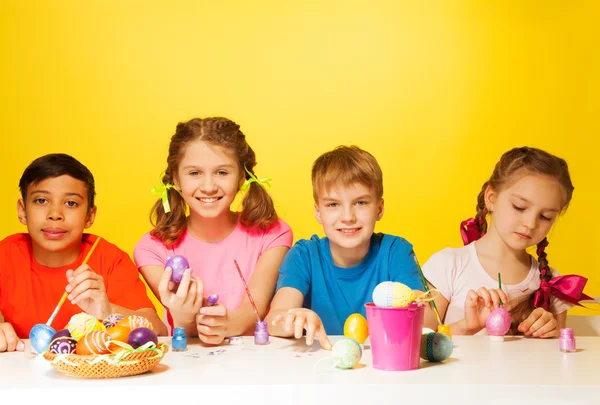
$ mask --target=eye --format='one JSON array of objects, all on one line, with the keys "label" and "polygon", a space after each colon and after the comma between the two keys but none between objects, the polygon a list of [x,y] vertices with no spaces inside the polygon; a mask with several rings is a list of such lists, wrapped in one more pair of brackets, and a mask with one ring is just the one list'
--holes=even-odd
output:
[{"label": "eye", "polygon": [[325,207],[334,208],[338,206],[338,203],[329,203],[325,205],[327,206]]},{"label": "eye", "polygon": [[517,206],[513,204],[513,207],[515,210],[520,212],[525,211],[526,208],[520,207]]},{"label": "eye", "polygon": [[191,176],[197,176],[201,173],[198,171],[190,171],[189,174]]},{"label": "eye", "polygon": [[552,221],[552,218],[547,217],[543,215],[540,215],[540,218],[545,221]]},{"label": "eye", "polygon": [[368,202],[366,201],[360,201],[356,202],[356,205],[359,206],[363,206],[368,204]]},{"label": "eye", "polygon": [[33,200],[34,203],[40,205],[44,205],[49,202],[48,201],[47,199],[43,198],[40,197]]},{"label": "eye", "polygon": [[77,207],[80,205],[75,201],[67,201],[65,204],[69,207]]},{"label": "eye", "polygon": [[229,173],[223,170],[220,170],[216,173],[220,176],[225,176]]}]

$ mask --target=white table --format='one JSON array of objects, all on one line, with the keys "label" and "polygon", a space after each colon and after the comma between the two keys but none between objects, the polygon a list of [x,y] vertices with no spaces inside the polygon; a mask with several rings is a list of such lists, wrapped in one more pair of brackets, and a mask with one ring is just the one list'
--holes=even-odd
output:
[{"label": "white table", "polygon": [[[199,403],[219,405],[223,403],[250,404],[290,403],[307,404],[325,403],[332,404],[419,404],[424,403],[455,404],[596,404],[600,403],[600,337],[577,337],[578,352],[569,354],[558,352],[558,340],[508,338],[504,343],[491,343],[486,336],[454,336],[455,349],[452,357],[443,363],[431,363],[421,360],[421,369],[410,371],[381,371],[373,368],[371,353],[367,342],[361,362],[357,368],[350,370],[331,369],[329,361],[316,362],[331,355],[316,343],[311,349],[299,341],[272,338],[269,346],[255,346],[251,337],[244,338],[244,344],[239,346],[202,347],[197,341],[191,341],[186,352],[170,352],[152,372],[140,376],[103,380],[87,380],[64,376],[56,372],[46,360],[27,353],[0,353],[0,404],[23,403],[23,398],[33,398],[35,404],[55,403],[85,405],[93,403],[128,404],[132,401],[106,402],[108,397],[132,398],[136,405],[155,404]],[[66,397],[86,399],[81,402],[64,401]]]}]

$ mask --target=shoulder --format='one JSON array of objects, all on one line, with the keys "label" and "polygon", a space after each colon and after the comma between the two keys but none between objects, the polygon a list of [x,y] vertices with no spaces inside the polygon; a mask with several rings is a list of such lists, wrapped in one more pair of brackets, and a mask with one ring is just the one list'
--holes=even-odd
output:
[{"label": "shoulder", "polygon": [[390,234],[378,233],[374,233],[371,240],[375,243],[379,243],[381,247],[385,247],[390,249],[406,251],[412,251],[413,245],[403,237],[398,236]]},{"label": "shoulder", "polygon": [[10,235],[3,239],[0,243],[0,250],[6,251],[17,248],[31,246],[31,238],[29,234],[25,233],[18,233],[16,234]]},{"label": "shoulder", "polygon": [[[149,233],[144,234],[136,244],[133,251],[139,250],[137,249],[150,250],[165,249],[164,243],[159,239],[153,236],[152,236],[151,232],[147,232]],[[183,241],[184,238],[183,235],[179,242]]]}]

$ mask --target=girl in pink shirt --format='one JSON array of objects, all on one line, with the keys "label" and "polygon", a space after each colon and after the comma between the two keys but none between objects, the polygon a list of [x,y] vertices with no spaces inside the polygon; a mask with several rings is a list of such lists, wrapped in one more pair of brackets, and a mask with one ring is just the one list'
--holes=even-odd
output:
[{"label": "girl in pink shirt", "polygon": [[[235,259],[244,275],[261,317],[265,316],[275,290],[279,267],[292,242],[292,231],[286,223],[278,218],[268,191],[268,179],[258,179],[254,173],[257,158],[237,124],[226,118],[196,118],[178,125],[170,143],[165,174],[162,178],[162,198],[154,206],[151,217],[155,228],[143,237],[135,247],[134,258],[141,273],[154,293],[168,310],[170,327],[184,327],[189,336],[197,336],[207,344],[220,344],[226,337],[246,334],[253,328],[256,318],[234,263]],[[164,269],[167,258],[175,255],[183,255],[190,264],[178,286],[170,282],[171,268]],[[240,212],[231,211],[231,205],[239,191],[245,192]],[[219,294],[219,303],[211,307],[204,299],[212,294]]]},{"label": "girl in pink shirt", "polygon": [[[566,323],[566,310],[583,299],[589,299],[582,291],[587,279],[574,275],[560,277],[557,271],[549,267],[546,249],[548,245],[547,235],[558,216],[568,207],[574,189],[565,160],[538,149],[523,147],[507,151],[497,163],[490,179],[484,184],[478,197],[476,217],[461,223],[461,232],[466,246],[458,249],[445,249],[433,255],[423,267],[426,278],[441,294],[435,302],[445,323],[450,324],[452,334],[474,334],[483,330],[488,315],[503,301],[510,312],[513,324],[510,332],[543,338],[557,336]],[[537,260],[529,255],[526,249],[536,245]],[[497,289],[499,272],[501,276],[503,290]],[[490,226],[486,219],[489,214]]]}]

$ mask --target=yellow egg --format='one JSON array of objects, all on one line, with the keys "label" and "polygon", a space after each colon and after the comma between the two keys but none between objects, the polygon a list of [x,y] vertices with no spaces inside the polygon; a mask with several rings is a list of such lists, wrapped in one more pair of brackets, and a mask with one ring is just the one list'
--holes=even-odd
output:
[{"label": "yellow egg", "polygon": [[414,291],[407,286],[401,283],[397,282],[393,284],[393,294],[392,307],[397,308],[404,308],[408,307],[411,303],[415,301],[416,297]]},{"label": "yellow egg", "polygon": [[344,327],[344,336],[355,340],[360,344],[364,344],[369,335],[368,324],[366,319],[359,313],[356,313],[349,316],[345,322]]}]

